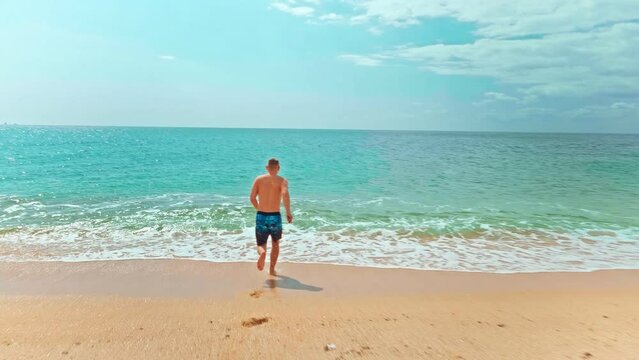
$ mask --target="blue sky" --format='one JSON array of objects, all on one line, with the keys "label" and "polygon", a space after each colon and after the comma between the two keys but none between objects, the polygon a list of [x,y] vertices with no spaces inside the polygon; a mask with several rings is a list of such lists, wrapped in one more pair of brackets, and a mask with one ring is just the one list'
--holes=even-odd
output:
[{"label": "blue sky", "polygon": [[320,128],[605,132],[639,132],[639,2],[633,0],[557,1],[454,0],[441,2],[426,0],[374,0],[186,1],[178,2],[154,1],[113,2],[103,1],[4,1],[0,2],[0,122],[34,124]]}]

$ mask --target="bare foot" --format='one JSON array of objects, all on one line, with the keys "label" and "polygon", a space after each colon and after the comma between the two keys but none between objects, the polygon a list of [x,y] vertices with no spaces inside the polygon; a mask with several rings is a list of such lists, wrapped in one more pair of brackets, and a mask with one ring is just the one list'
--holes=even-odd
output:
[{"label": "bare foot", "polygon": [[257,267],[259,271],[262,271],[264,267],[265,263],[266,255],[266,251],[262,251],[260,255],[257,262]]},{"label": "bare foot", "polygon": [[269,273],[269,275],[274,276],[278,275],[277,274],[274,268],[270,268]]}]

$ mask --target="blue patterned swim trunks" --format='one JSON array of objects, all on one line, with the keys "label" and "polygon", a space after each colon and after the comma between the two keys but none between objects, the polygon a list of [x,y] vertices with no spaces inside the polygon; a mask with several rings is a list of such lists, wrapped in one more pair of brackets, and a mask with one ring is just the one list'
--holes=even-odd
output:
[{"label": "blue patterned swim trunks", "polygon": [[256,225],[255,229],[257,245],[260,246],[265,245],[270,234],[272,241],[279,241],[282,236],[282,220],[280,212],[266,212],[258,211],[256,215]]}]

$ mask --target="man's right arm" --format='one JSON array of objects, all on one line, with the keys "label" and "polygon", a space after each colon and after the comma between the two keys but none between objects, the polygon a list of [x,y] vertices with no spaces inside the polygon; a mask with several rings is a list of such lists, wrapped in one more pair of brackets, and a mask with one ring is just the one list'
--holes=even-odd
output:
[{"label": "man's right arm", "polygon": [[294,222],[293,221],[293,217],[290,208],[290,197],[288,187],[288,182],[285,178],[282,183],[282,198],[284,203],[285,211],[286,209],[287,221],[290,223]]},{"label": "man's right arm", "polygon": [[252,204],[256,210],[259,210],[259,205],[257,197],[258,193],[258,181],[256,177],[250,195],[250,200]]}]

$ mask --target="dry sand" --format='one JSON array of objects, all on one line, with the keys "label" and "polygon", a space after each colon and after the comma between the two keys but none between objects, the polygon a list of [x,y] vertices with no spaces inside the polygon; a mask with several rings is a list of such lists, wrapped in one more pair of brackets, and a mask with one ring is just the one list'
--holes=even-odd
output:
[{"label": "dry sand", "polygon": [[[583,273],[492,274],[359,268],[327,265],[282,264],[279,269],[282,276],[273,278],[256,271],[253,264],[241,263],[216,264],[184,260],[143,260],[75,263],[0,263],[0,359],[217,359],[633,359],[639,359],[639,271],[602,271]],[[335,350],[325,350],[326,344],[335,344]]]}]

